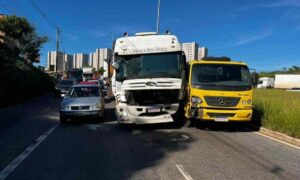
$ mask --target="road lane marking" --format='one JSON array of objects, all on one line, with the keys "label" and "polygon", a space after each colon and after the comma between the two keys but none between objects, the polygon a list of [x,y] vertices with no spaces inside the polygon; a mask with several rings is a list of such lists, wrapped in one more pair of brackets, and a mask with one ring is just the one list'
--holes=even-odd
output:
[{"label": "road lane marking", "polygon": [[60,123],[57,123],[47,130],[41,135],[30,145],[20,154],[3,169],[0,172],[0,180],[4,180],[5,179],[21,164],[34,150],[35,149],[46,139],[49,134],[51,134],[59,124]]},{"label": "road lane marking", "polygon": [[183,176],[186,180],[193,180],[193,179],[184,168],[182,164],[176,164],[176,166],[179,171]]},{"label": "road lane marking", "polygon": [[104,122],[101,124],[105,124],[109,125],[114,124],[112,125],[117,124],[118,124],[117,121],[113,121],[109,122]]},{"label": "road lane marking", "polygon": [[188,135],[182,134],[181,136],[185,139],[189,139],[190,137]]},{"label": "road lane marking", "polygon": [[289,146],[297,149],[300,150],[300,147],[296,146],[286,142],[280,140],[272,137],[258,132],[254,132],[254,133],[262,136],[270,139],[281,143]]}]

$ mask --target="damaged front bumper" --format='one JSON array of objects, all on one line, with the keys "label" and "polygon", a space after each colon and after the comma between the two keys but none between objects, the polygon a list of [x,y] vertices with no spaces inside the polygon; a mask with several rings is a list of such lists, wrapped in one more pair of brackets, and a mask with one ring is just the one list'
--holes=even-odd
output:
[{"label": "damaged front bumper", "polygon": [[172,114],[174,114],[177,112],[179,105],[178,103],[174,104],[167,104],[169,105],[163,104],[151,105],[143,106],[139,106],[129,105],[125,103],[118,103],[116,107],[116,113],[118,120],[119,123],[130,124],[145,124],[160,123],[173,122]]}]

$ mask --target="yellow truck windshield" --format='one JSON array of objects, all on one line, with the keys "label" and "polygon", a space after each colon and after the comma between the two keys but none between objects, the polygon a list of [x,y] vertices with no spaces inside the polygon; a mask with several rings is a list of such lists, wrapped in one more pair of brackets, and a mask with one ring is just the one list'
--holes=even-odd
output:
[{"label": "yellow truck windshield", "polygon": [[192,72],[191,81],[193,87],[196,88],[204,89],[209,90],[247,90],[251,89],[251,80],[249,71],[248,67],[243,65],[221,64],[194,64],[192,68]]}]

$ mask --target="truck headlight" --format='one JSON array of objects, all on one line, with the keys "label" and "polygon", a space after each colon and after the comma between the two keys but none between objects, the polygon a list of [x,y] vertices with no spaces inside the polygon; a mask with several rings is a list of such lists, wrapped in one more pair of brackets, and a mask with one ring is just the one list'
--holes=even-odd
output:
[{"label": "truck headlight", "polygon": [[246,100],[242,100],[242,104],[245,105],[247,104],[247,101]]},{"label": "truck headlight", "polygon": [[248,103],[248,105],[252,103],[252,100],[250,99],[246,100],[242,100],[242,104],[245,105],[247,105]]},{"label": "truck headlight", "polygon": [[192,95],[191,102],[195,104],[196,103],[197,103],[201,104],[202,102],[202,101],[199,97],[193,96]]}]

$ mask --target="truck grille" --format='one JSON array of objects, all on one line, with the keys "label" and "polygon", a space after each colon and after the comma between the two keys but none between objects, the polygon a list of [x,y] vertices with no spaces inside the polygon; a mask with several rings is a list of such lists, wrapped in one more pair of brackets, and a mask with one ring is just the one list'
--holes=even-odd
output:
[{"label": "truck grille", "polygon": [[238,97],[225,97],[209,96],[204,96],[204,98],[206,102],[209,106],[213,106],[226,107],[233,107],[237,105],[240,100],[240,98]]},{"label": "truck grille", "polygon": [[179,99],[179,90],[135,90],[131,91],[126,91],[126,99],[128,100],[128,104],[131,105],[138,105],[143,106],[147,105],[160,104],[169,104],[178,103]]},{"label": "truck grille", "polygon": [[89,110],[90,106],[71,106],[71,110]]}]

